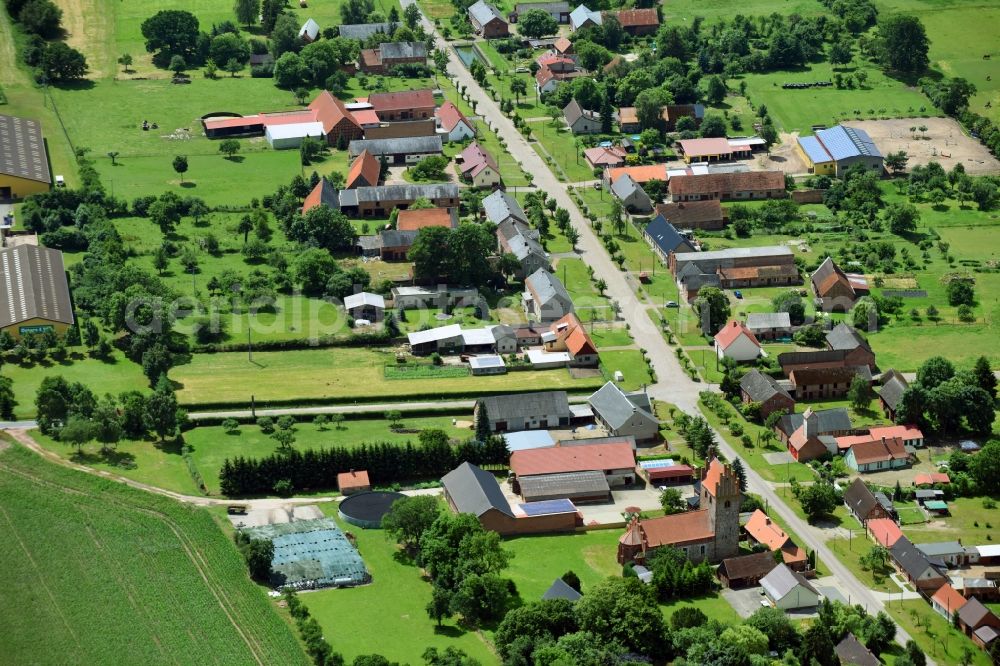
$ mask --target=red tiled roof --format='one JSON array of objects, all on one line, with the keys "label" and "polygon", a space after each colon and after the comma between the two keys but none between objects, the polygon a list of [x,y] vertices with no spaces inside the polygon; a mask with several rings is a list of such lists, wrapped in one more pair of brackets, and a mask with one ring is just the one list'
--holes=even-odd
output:
[{"label": "red tiled roof", "polygon": [[958,610],[967,603],[967,599],[958,592],[948,583],[939,588],[932,597],[932,601],[936,603],[950,614]]},{"label": "red tiled roof", "polygon": [[558,52],[563,53],[570,52],[574,44],[568,38],[564,37],[560,37],[554,42],[554,47]]},{"label": "red tiled roof", "polygon": [[680,546],[714,539],[714,534],[711,528],[708,510],[697,510],[640,521],[639,525],[647,548],[654,548],[666,545]]},{"label": "red tiled roof", "polygon": [[407,110],[436,107],[433,92],[429,89],[414,90],[371,94],[368,100],[376,112]]},{"label": "red tiled roof", "polygon": [[378,160],[366,149],[361,152],[354,160],[351,165],[345,184],[345,189],[353,189],[360,186],[375,186],[378,184],[381,166]]},{"label": "red tiled roof", "polygon": [[913,482],[915,486],[919,486],[939,484],[946,484],[950,483],[950,478],[948,474],[944,473],[922,473],[916,475]]},{"label": "red tiled roof", "polygon": [[449,101],[447,101],[435,110],[435,115],[439,120],[442,128],[450,133],[458,123],[464,121],[471,129],[473,126],[455,104]]},{"label": "red tiled roof", "polygon": [[891,548],[903,535],[899,527],[893,520],[886,518],[870,519],[866,524],[866,528],[871,534],[875,541],[887,548]]},{"label": "red tiled roof", "polygon": [[569,313],[551,325],[550,330],[558,335],[562,333],[565,337],[566,348],[573,357],[590,354],[597,354],[596,346],[575,313]]},{"label": "red tiled roof", "polygon": [[755,336],[743,322],[735,321],[731,321],[715,335],[714,339],[721,349],[726,349],[742,335],[747,336],[755,346],[760,347],[761,345]]},{"label": "red tiled roof", "polygon": [[634,468],[636,463],[632,447],[625,443],[553,447],[551,448],[515,451],[510,457],[510,468],[518,476],[522,476],[598,470]]},{"label": "red tiled roof", "polygon": [[473,142],[460,153],[462,163],[460,171],[464,174],[476,175],[488,166],[495,171],[500,171],[496,161],[491,154],[483,149],[477,142]]},{"label": "red tiled roof", "polygon": [[413,209],[399,210],[396,227],[398,231],[413,231],[429,227],[452,227],[452,217],[447,208],[427,208],[425,209]]},{"label": "red tiled roof", "polygon": [[362,49],[360,55],[362,64],[367,67],[375,67],[381,65],[382,60],[380,49]]},{"label": "red tiled roof", "polygon": [[886,426],[870,428],[869,432],[872,438],[899,438],[904,440],[919,439],[923,438],[922,431],[915,427],[906,425],[897,425],[893,426]]},{"label": "red tiled roof", "polygon": [[639,123],[637,115],[637,111],[635,107],[619,107],[619,120],[620,124],[637,124]]},{"label": "red tiled roof", "polygon": [[614,13],[622,27],[631,27],[654,26],[659,25],[659,19],[656,9],[651,8],[647,9],[637,9],[621,10]]},{"label": "red tiled roof", "polygon": [[723,137],[683,139],[678,142],[684,155],[697,157],[706,156],[714,156],[728,154],[734,152],[727,139]]},{"label": "red tiled roof", "polygon": [[555,53],[545,53],[536,58],[536,62],[541,66],[548,66],[552,64],[561,64],[568,65],[575,67],[576,64],[574,60],[566,56]]},{"label": "red tiled roof", "polygon": [[354,471],[338,474],[337,479],[337,486],[342,491],[346,489],[368,488],[371,484],[370,483],[368,472],[364,470],[360,471]]},{"label": "red tiled roof", "polygon": [[265,126],[271,126],[287,124],[293,124],[310,122],[314,122],[318,120],[316,114],[310,110],[304,110],[300,111],[279,112],[271,113],[263,113],[259,115]]},{"label": "red tiled roof", "polygon": [[594,166],[611,165],[620,165],[624,163],[626,154],[624,150],[618,147],[593,147],[585,150],[584,154],[587,160]]},{"label": "red tiled roof", "polygon": [[350,111],[351,114],[357,123],[362,126],[373,125],[378,125],[380,120],[376,112],[372,109],[358,109]]},{"label": "red tiled roof", "polygon": [[852,445],[851,449],[858,464],[865,464],[875,462],[908,458],[902,439],[898,438],[870,439],[865,442],[859,442]]},{"label": "red tiled roof", "polygon": [[324,133],[329,133],[337,124],[346,119],[350,124],[354,125],[360,129],[360,125],[350,113],[342,101],[333,96],[329,91],[323,90],[309,105],[309,109],[314,112],[316,120],[323,124]]},{"label": "red tiled roof", "polygon": [[263,118],[259,115],[250,115],[252,116],[234,117],[219,117],[204,119],[203,124],[206,130],[214,130],[235,127],[241,127],[258,124],[263,124]]},{"label": "red tiled roof", "polygon": [[705,477],[702,481],[702,487],[714,496],[717,496],[718,485],[722,477],[726,470],[724,465],[716,458],[713,458],[708,466]]},{"label": "red tiled roof", "polygon": [[617,181],[621,175],[627,174],[640,184],[644,184],[652,180],[656,180],[667,181],[666,169],[666,165],[662,164],[655,164],[653,165],[636,166],[615,168],[608,171],[608,177],[612,183]]},{"label": "red tiled roof", "polygon": [[761,510],[757,508],[751,516],[745,527],[748,534],[760,543],[767,545],[769,549],[773,551],[784,547],[790,540],[787,534]]},{"label": "red tiled roof", "polygon": [[721,173],[677,176],[669,180],[669,190],[671,194],[681,196],[688,195],[711,194],[718,192],[751,191],[784,190],[785,186],[785,180],[784,173],[780,171],[753,171],[749,172]]},{"label": "red tiled roof", "polygon": [[720,202],[714,199],[703,201],[679,202],[664,204],[657,204],[656,212],[663,215],[673,226],[688,226],[700,223],[722,221],[724,217],[724,212]]}]

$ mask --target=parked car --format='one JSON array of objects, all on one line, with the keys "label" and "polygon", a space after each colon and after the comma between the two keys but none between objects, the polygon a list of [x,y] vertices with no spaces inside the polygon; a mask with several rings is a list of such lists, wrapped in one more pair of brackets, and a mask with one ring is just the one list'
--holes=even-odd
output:
[{"label": "parked car", "polygon": [[679,304],[675,301],[668,301],[665,305],[665,307],[670,308],[678,308]]},{"label": "parked car", "polygon": [[734,295],[737,299],[741,299],[744,297],[743,296],[740,290],[736,290],[735,292],[734,290]]}]

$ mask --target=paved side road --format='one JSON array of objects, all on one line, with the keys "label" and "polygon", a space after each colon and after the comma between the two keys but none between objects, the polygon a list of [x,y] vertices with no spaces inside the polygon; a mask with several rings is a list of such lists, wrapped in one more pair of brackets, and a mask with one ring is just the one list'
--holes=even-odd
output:
[{"label": "paved side road", "polygon": [[[648,391],[653,397],[670,402],[689,413],[698,413],[697,398],[699,390],[704,390],[705,385],[694,383],[681,368],[672,350],[667,344],[649,315],[648,307],[639,300],[630,282],[611,260],[593,230],[571,200],[564,184],[559,182],[547,166],[491,98],[476,82],[447,43],[437,34],[437,45],[449,55],[449,72],[478,100],[477,112],[493,126],[504,139],[512,156],[533,174],[535,186],[555,197],[559,206],[569,211],[572,225],[580,232],[579,246],[583,260],[608,283],[608,296],[617,301],[635,339],[640,341],[647,352],[658,380]],[[749,466],[745,466],[749,490],[760,495],[777,514],[791,526],[804,542],[804,546],[816,551],[817,555],[843,584],[855,603],[861,603],[871,614],[884,609],[884,604],[843,565],[839,562],[826,545],[824,532],[800,519],[784,502],[761,476]],[[730,459],[737,457],[735,451],[716,432],[720,450]],[[911,637],[897,625],[897,640],[904,643]],[[424,17],[424,28],[436,35],[435,27]],[[413,4],[414,0],[402,0],[403,5]]]}]

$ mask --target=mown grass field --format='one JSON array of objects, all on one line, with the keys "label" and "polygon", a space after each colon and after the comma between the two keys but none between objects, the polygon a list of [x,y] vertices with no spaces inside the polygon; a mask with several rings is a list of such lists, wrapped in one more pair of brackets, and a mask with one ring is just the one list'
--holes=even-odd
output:
[{"label": "mown grass field", "polygon": [[278,616],[262,591],[249,580],[243,560],[207,512],[48,463],[17,446],[0,453],[0,493],[5,498],[0,509],[0,552],[5,562],[0,610],[7,627],[0,637],[0,650],[6,663],[71,664],[230,663],[309,664],[289,627]]},{"label": "mown grass field", "polygon": [[902,628],[915,640],[923,652],[938,663],[955,664],[967,663],[962,660],[963,648],[968,648],[971,652],[971,666],[990,666],[991,661],[988,655],[974,644],[940,615],[923,599],[887,603],[888,611]]},{"label": "mown grass field", "polygon": [[140,366],[126,359],[121,352],[115,351],[107,361],[87,357],[70,362],[58,363],[48,361],[40,365],[19,365],[7,364],[3,366],[2,374],[13,379],[15,395],[18,404],[15,413],[18,418],[29,418],[34,416],[36,412],[34,402],[37,389],[45,377],[61,375],[71,382],[77,381],[86,384],[97,396],[109,392],[116,395],[127,390],[146,390],[149,386]]},{"label": "mown grass field", "polygon": [[422,578],[420,569],[401,556],[394,541],[381,530],[365,530],[340,522],[335,505],[323,504],[322,508],[327,515],[336,518],[343,528],[356,536],[358,548],[373,579],[372,584],[353,588],[329,589],[304,594],[301,598],[322,627],[326,638],[349,663],[358,655],[378,653],[393,661],[412,663],[426,648],[434,646],[441,650],[449,646],[459,648],[485,665],[500,664],[485,636],[459,626],[452,620],[445,620],[441,630],[436,629],[434,621],[428,617],[425,608],[431,597],[431,585]]},{"label": "mown grass field", "polygon": [[183,404],[212,403],[240,404],[249,403],[251,395],[255,396],[258,406],[263,407],[270,401],[293,401],[297,399],[351,400],[365,402],[422,397],[429,399],[490,393],[495,391],[560,389],[581,392],[600,386],[602,378],[573,379],[566,370],[520,371],[498,376],[480,377],[471,376],[440,379],[415,379],[404,382],[385,379],[383,367],[386,362],[396,362],[394,353],[352,348],[255,352],[253,362],[248,362],[245,353],[196,354],[190,363],[172,368],[170,378],[179,384],[178,399]]},{"label": "mown grass field", "polygon": [[[34,431],[32,435],[40,445],[66,459],[131,479],[184,494],[196,495],[200,493],[181,454],[181,445],[191,447],[191,457],[210,494],[219,495],[219,473],[225,460],[239,456],[259,458],[274,454],[278,448],[275,440],[262,432],[256,424],[241,424],[238,433],[229,434],[220,426],[201,426],[185,431],[179,439],[163,442],[126,440],[118,443],[113,452],[103,453],[97,443],[85,445],[82,456],[78,455],[75,448]],[[323,431],[313,422],[296,423],[293,449],[300,450],[339,447],[354,447],[364,443],[383,442],[401,443],[417,441],[421,430],[433,428],[444,430],[450,438],[461,440],[473,436],[472,430],[452,424],[455,419],[471,419],[471,413],[451,416],[404,417],[400,423],[406,432],[392,431],[389,422],[381,418],[367,419],[347,416],[340,427],[328,426]]]}]

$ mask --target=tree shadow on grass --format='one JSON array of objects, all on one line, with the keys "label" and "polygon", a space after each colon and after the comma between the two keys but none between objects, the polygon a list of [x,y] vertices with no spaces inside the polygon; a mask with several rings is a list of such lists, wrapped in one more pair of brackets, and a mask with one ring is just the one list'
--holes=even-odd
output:
[{"label": "tree shadow on grass", "polygon": [[449,638],[459,638],[468,632],[458,627],[449,625],[434,626],[434,635],[443,636]]},{"label": "tree shadow on grass", "polygon": [[239,155],[234,155],[232,156],[228,156],[224,158],[228,161],[235,163],[241,164],[246,160],[245,156]]},{"label": "tree shadow on grass", "polygon": [[183,439],[180,436],[172,440],[157,441],[153,444],[155,448],[167,454],[174,455],[181,455],[184,443]]},{"label": "tree shadow on grass", "polygon": [[180,183],[180,187],[187,189],[197,188],[197,184],[193,182],[189,181],[185,181]]}]

